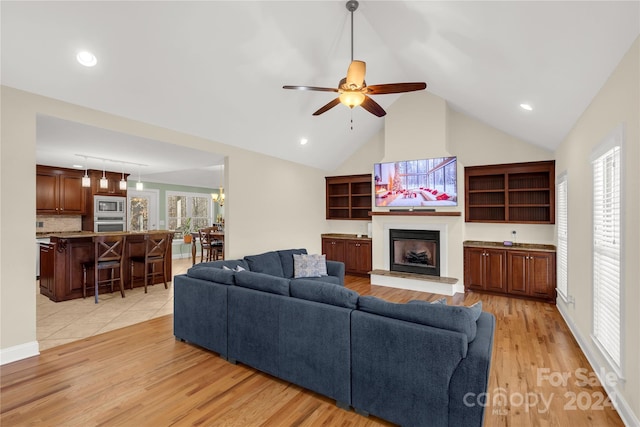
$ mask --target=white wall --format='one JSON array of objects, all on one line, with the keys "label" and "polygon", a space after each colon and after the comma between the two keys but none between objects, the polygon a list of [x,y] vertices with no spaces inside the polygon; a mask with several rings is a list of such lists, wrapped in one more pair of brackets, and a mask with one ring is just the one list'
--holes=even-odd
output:
[{"label": "white wall", "polygon": [[559,298],[558,306],[596,371],[607,366],[590,337],[592,330],[593,281],[592,262],[592,176],[590,158],[593,149],[620,123],[625,123],[626,139],[623,149],[623,229],[622,296],[623,306],[621,312],[623,326],[623,373],[627,380],[611,387],[621,396],[619,411],[628,425],[640,425],[640,318],[640,287],[638,281],[640,277],[640,192],[638,188],[640,178],[640,38],[634,44],[556,152],[556,174],[567,171],[568,197],[568,281],[569,295],[575,298],[575,305],[567,305]]},{"label": "white wall", "polygon": [[225,155],[229,164],[225,167],[227,255],[232,258],[263,251],[288,247],[305,247],[312,252],[319,252],[321,246],[320,235],[325,229],[324,200],[324,178],[326,172],[243,150],[213,141],[195,137],[2,86],[1,99],[2,103],[0,165],[0,361],[4,363],[37,353],[36,332],[36,292],[33,273],[35,261],[34,245],[35,231],[35,166],[36,114],[40,113],[111,130]]}]

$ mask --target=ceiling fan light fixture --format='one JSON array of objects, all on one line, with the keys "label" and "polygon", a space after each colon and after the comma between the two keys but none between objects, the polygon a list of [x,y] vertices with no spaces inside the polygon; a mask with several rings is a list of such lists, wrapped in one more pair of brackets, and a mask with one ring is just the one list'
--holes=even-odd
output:
[{"label": "ceiling fan light fixture", "polygon": [[340,102],[350,108],[355,108],[353,107],[360,106],[364,102],[365,96],[362,92],[358,91],[343,91],[339,96]]}]

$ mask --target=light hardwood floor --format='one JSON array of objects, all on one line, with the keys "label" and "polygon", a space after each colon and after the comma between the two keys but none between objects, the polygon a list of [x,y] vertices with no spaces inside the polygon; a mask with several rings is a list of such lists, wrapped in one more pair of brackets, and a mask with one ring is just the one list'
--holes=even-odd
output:
[{"label": "light hardwood floor", "polygon": [[[353,412],[337,408],[333,401],[242,365],[232,365],[213,353],[174,339],[172,332],[172,315],[157,318],[45,350],[40,356],[2,366],[1,381],[0,425],[5,426],[41,425],[52,426],[276,426],[384,426],[391,425],[375,417],[365,418]],[[598,402],[605,391],[598,385],[579,385],[575,374],[580,369],[581,378],[587,376],[592,370],[555,307],[549,304],[473,293],[447,298],[449,304],[471,304],[481,299],[485,310],[496,314],[497,324],[488,392],[490,403],[486,409],[485,426],[623,426],[615,410]],[[369,285],[368,279],[347,277],[347,286],[363,294],[378,296],[394,302],[403,302],[413,299],[435,300],[437,295]],[[547,379],[548,374],[553,380],[564,374],[572,375],[563,386]]]}]

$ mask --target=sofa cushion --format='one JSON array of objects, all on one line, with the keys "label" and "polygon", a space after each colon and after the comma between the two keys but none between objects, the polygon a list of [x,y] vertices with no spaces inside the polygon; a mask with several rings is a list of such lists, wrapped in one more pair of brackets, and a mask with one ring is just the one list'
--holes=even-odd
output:
[{"label": "sofa cushion", "polygon": [[358,309],[367,312],[397,319],[453,331],[464,333],[467,337],[469,343],[474,340],[477,332],[476,318],[471,308],[467,307],[425,303],[399,304],[393,303],[371,296],[360,296],[358,300]]},{"label": "sofa cushion", "polygon": [[293,254],[294,266],[294,278],[320,277],[329,275],[327,273],[326,256],[317,254],[308,255],[306,254]]},{"label": "sofa cushion", "polygon": [[443,297],[433,301],[417,300],[411,300],[406,303],[408,304],[445,304],[446,306],[447,302],[446,297]]},{"label": "sofa cushion", "polygon": [[353,309],[357,307],[359,293],[339,285],[335,284],[304,279],[290,281],[290,292],[292,297]]},{"label": "sofa cushion", "polygon": [[284,275],[280,257],[277,252],[273,251],[261,254],[246,256],[244,258],[248,265],[250,271],[254,272],[267,274],[273,276],[284,278]]},{"label": "sofa cushion", "polygon": [[225,270],[220,268],[208,267],[193,267],[187,270],[187,276],[200,279],[211,281],[222,284],[231,285],[235,284],[235,279],[233,270]]},{"label": "sofa cushion", "polygon": [[329,283],[337,285],[344,286],[340,279],[341,278],[337,276],[333,276],[329,275],[329,276],[316,277],[310,278],[292,278],[290,282],[294,282],[300,280],[311,281],[315,281]]},{"label": "sofa cushion", "polygon": [[234,272],[235,276],[235,284],[238,286],[252,289],[270,293],[288,296],[290,295],[289,286],[289,279],[287,279],[263,273],[258,273],[251,271],[241,271],[239,272]]},{"label": "sofa cushion", "polygon": [[286,278],[294,278],[294,265],[293,254],[307,254],[307,250],[302,248],[300,249],[295,249],[281,250],[277,251],[280,258],[284,276]]},{"label": "sofa cushion", "polygon": [[195,264],[192,268],[198,268],[211,267],[220,269],[224,266],[233,270],[238,266],[243,268],[248,269],[248,266],[246,261],[242,259],[234,259],[232,260],[220,260]]}]

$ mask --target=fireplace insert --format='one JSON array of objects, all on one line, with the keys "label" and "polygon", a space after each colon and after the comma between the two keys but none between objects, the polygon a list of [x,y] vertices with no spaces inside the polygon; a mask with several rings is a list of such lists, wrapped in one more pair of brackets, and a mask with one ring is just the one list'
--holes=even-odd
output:
[{"label": "fireplace insert", "polygon": [[414,273],[435,276],[440,276],[440,231],[434,230],[419,230],[389,229],[390,253],[390,271]]}]

